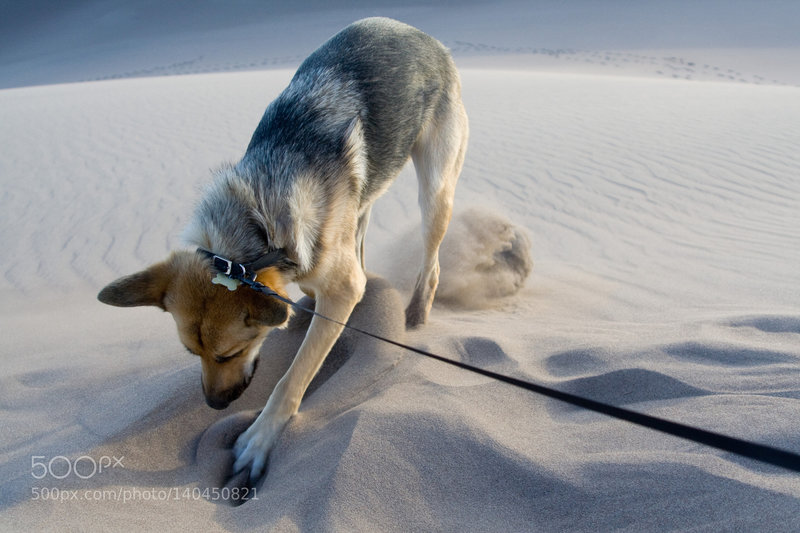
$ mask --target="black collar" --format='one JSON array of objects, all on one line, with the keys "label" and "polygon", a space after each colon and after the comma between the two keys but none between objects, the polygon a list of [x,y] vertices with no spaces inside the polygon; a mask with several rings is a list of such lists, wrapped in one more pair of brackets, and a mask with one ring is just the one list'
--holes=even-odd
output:
[{"label": "black collar", "polygon": [[271,266],[275,266],[282,270],[292,268],[297,265],[287,257],[284,249],[279,249],[273,250],[253,261],[245,263],[238,263],[213,253],[213,252],[198,247],[197,253],[211,260],[214,269],[223,274],[234,279],[241,278],[255,280],[257,273],[261,270]]}]

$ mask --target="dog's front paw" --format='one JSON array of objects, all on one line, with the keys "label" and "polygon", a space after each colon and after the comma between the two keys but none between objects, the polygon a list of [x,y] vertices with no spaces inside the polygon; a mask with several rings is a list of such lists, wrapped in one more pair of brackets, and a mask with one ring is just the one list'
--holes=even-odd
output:
[{"label": "dog's front paw", "polygon": [[233,473],[235,474],[248,468],[250,485],[255,485],[265,472],[269,453],[279,434],[283,424],[277,424],[266,418],[258,417],[248,429],[239,436],[233,448],[234,458]]}]

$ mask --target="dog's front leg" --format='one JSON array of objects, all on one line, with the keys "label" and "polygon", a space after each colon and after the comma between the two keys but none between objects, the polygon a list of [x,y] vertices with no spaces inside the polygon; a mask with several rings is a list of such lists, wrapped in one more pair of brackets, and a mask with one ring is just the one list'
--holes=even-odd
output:
[{"label": "dog's front leg", "polygon": [[[239,436],[234,447],[234,473],[250,467],[250,482],[255,483],[264,472],[268,454],[286,423],[297,411],[305,391],[342,331],[343,326],[314,315],[305,338],[291,366],[275,387],[265,407],[250,427]],[[363,295],[367,279],[359,267],[351,269],[352,274],[335,286],[317,292],[315,310],[321,314],[343,323],[347,321],[354,307]]]}]

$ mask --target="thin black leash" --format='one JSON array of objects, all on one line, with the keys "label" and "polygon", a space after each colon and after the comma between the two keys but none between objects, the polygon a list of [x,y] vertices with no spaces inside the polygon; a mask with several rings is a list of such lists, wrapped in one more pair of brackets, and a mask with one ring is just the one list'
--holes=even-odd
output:
[{"label": "thin black leash", "polygon": [[641,426],[708,446],[740,456],[773,465],[800,473],[800,454],[702,429],[593,400],[487,370],[447,358],[370,332],[333,319],[301,305],[277,293],[268,287],[250,278],[233,274],[228,275],[255,290],[275,298],[297,309],[378,340],[453,366],[466,370],[551,398],[585,409],[603,414]]}]

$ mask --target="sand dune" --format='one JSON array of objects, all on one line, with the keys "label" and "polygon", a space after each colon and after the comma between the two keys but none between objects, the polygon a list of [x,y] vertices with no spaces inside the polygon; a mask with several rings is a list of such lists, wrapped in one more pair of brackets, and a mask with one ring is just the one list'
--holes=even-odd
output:
[{"label": "sand dune", "polygon": [[[219,490],[241,482],[227,477],[231,444],[266,399],[303,335],[308,319],[297,313],[290,327],[271,336],[252,386],[227,411],[213,411],[202,400],[199,363],[182,349],[169,316],[153,309],[111,309],[96,302],[95,293],[107,282],[156,260],[180,245],[180,234],[211,168],[240,156],[265,106],[290,80],[292,69],[113,80],[0,90],[1,179],[0,324],[4,334],[0,380],[0,528],[7,530],[201,529],[303,531],[608,531],[612,530],[795,531],[800,517],[798,475],[575,408],[461,371],[352,333],[342,337],[274,451],[257,498],[233,508]],[[800,91],[797,87],[643,77],[535,71],[517,55],[502,52],[507,63],[488,67],[478,55],[463,58],[462,78],[473,135],[456,198],[457,213],[443,249],[442,293],[425,328],[405,333],[403,315],[418,223],[414,174],[407,168],[374,209],[367,241],[368,292],[351,319],[355,325],[468,363],[639,411],[797,452],[800,421],[800,155]],[[120,458],[122,465],[87,475],[102,458]],[[310,46],[323,22],[295,41]],[[463,43],[486,40],[463,29]]]},{"label": "sand dune", "polygon": [[766,84],[800,85],[796,54],[800,42],[795,21],[800,17],[800,5],[790,1],[718,0],[667,3],[577,0],[566,3],[555,0],[474,2],[397,2],[393,0],[335,0],[294,3],[239,0],[222,3],[207,0],[160,2],[145,0],[132,4],[124,0],[39,1],[35,3],[7,3],[0,19],[0,88],[80,81],[296,67],[318,44],[355,19],[380,15],[401,19],[436,36],[449,47],[462,65],[487,67],[534,68],[540,71],[575,72]]}]

